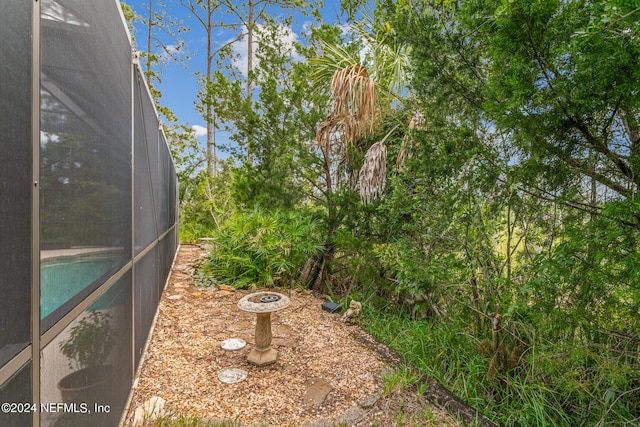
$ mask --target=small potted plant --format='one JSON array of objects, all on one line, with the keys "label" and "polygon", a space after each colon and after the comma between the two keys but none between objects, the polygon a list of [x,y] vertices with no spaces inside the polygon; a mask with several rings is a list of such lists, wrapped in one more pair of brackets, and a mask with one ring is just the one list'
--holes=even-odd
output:
[{"label": "small potted plant", "polygon": [[69,366],[74,372],[62,378],[58,384],[63,400],[70,402],[89,402],[93,396],[99,396],[113,375],[113,366],[107,364],[107,359],[112,350],[115,343],[115,336],[110,323],[111,316],[107,313],[95,310],[91,310],[88,315],[82,318],[71,330],[69,338],[60,344],[60,350],[69,360]]}]

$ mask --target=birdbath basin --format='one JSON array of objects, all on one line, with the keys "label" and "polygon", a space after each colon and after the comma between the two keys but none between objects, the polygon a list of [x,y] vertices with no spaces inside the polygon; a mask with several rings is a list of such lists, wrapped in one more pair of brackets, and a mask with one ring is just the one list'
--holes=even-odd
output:
[{"label": "birdbath basin", "polygon": [[258,366],[262,366],[274,363],[277,359],[278,352],[271,347],[272,336],[271,329],[271,313],[286,308],[290,303],[289,298],[282,294],[274,292],[259,292],[247,295],[238,302],[238,308],[243,311],[257,314],[257,319],[255,333],[255,345],[247,357],[248,362]]}]

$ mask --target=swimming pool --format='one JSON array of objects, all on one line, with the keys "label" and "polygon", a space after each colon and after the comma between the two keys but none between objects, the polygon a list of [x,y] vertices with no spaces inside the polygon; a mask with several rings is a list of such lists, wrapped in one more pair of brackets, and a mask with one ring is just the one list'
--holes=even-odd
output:
[{"label": "swimming pool", "polygon": [[88,288],[94,288],[93,284],[112,270],[121,260],[120,256],[110,251],[95,252],[85,251],[71,255],[46,257],[41,260],[40,275],[40,320],[44,319],[56,310]]}]

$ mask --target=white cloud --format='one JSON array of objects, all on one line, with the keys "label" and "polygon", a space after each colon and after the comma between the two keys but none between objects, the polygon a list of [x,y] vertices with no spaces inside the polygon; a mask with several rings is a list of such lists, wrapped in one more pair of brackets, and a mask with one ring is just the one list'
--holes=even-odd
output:
[{"label": "white cloud", "polygon": [[336,26],[341,29],[341,35],[345,37],[349,37],[352,35],[353,31],[352,25],[350,24],[340,24]]},{"label": "white cloud", "polygon": [[[246,35],[246,27],[243,26],[243,32],[245,35],[241,39],[234,43],[232,49],[237,58],[233,61],[233,65],[239,69],[244,76],[247,76],[248,53],[248,38]],[[289,26],[280,25],[278,28],[278,32],[279,38],[285,50],[292,52],[291,56],[294,61],[298,61],[302,59],[301,55],[297,53],[293,45],[293,43],[297,41],[299,37]],[[256,57],[256,50],[260,42],[260,32],[264,30],[264,26],[260,24],[257,24],[254,34],[253,68],[258,66],[258,60]],[[227,43],[231,42],[238,39],[231,39],[226,41]]]},{"label": "white cloud", "polygon": [[195,136],[195,137],[199,137],[206,136],[207,132],[207,128],[199,125],[193,125],[191,128]]}]

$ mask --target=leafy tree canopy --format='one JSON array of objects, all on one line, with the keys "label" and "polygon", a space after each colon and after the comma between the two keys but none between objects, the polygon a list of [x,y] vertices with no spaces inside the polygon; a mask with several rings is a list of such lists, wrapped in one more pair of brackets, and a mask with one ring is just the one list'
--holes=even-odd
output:
[{"label": "leafy tree canopy", "polygon": [[535,166],[536,172],[551,174],[565,170],[579,181],[581,177],[591,177],[611,197],[633,197],[640,183],[640,167],[638,122],[640,111],[637,81],[640,81],[638,24],[640,20],[640,10],[630,1],[538,1],[469,1],[459,2],[401,1],[396,4],[388,2],[386,11],[396,17],[399,36],[411,44],[414,76],[413,85],[418,96],[432,108],[442,109],[454,123],[474,117],[493,131],[505,133],[516,150],[512,162],[524,166]]}]

